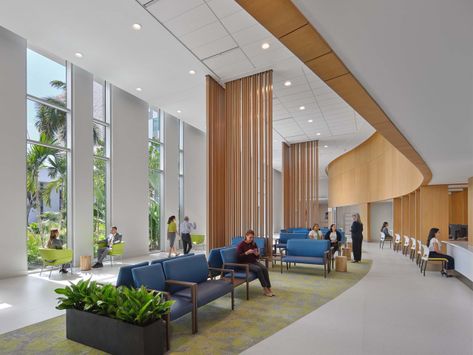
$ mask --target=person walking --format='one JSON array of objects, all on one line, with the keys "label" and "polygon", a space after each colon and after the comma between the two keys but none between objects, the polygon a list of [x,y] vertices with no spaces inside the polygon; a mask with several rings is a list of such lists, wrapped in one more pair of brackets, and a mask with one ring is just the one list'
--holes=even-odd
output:
[{"label": "person walking", "polygon": [[169,251],[169,255],[168,255],[170,258],[173,251],[177,257],[179,255],[176,250],[175,245],[174,247],[177,231],[176,217],[173,215],[169,217],[167,225],[167,238],[169,241],[169,246],[170,244]]},{"label": "person walking", "polygon": [[361,261],[362,252],[363,230],[363,225],[361,221],[359,213],[357,213],[353,215],[353,222],[351,227],[351,231],[352,243],[353,249],[354,263],[357,263]]},{"label": "person walking", "polygon": [[192,248],[191,231],[196,229],[196,224],[194,221],[193,223],[189,222],[189,217],[185,216],[183,221],[180,226],[180,233],[183,244],[183,248],[184,254],[188,254]]}]

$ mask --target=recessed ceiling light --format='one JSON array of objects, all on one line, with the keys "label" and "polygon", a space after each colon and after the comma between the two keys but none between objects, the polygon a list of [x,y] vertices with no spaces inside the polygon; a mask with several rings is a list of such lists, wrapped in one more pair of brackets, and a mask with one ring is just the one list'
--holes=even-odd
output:
[{"label": "recessed ceiling light", "polygon": [[324,145],[324,148],[328,148],[328,145]]},{"label": "recessed ceiling light", "polygon": [[322,134],[319,132],[317,132],[316,135],[319,136]]},{"label": "recessed ceiling light", "polygon": [[75,55],[77,58],[82,58],[83,56],[83,54],[79,52],[76,52]]},{"label": "recessed ceiling light", "polygon": [[309,119],[308,122],[311,123],[314,121],[311,119]]},{"label": "recessed ceiling light", "polygon": [[270,44],[268,43],[263,43],[261,47],[264,51],[265,50],[269,48],[270,46]]},{"label": "recessed ceiling light", "polygon": [[300,105],[299,110],[305,110],[305,106],[301,106]]},{"label": "recessed ceiling light", "polygon": [[189,74],[192,75],[196,74],[196,71],[195,70],[191,70],[190,69]]},{"label": "recessed ceiling light", "polygon": [[291,81],[285,81],[284,84],[284,86],[288,87],[292,85]]},{"label": "recessed ceiling light", "polygon": [[142,29],[142,25],[137,23],[136,23],[132,25],[132,28],[137,31],[141,30]]},{"label": "recessed ceiling light", "polygon": [[182,111],[181,110],[177,110],[177,113],[181,113]]},{"label": "recessed ceiling light", "polygon": [[137,86],[136,91],[141,92],[142,90],[142,88],[138,87]]}]

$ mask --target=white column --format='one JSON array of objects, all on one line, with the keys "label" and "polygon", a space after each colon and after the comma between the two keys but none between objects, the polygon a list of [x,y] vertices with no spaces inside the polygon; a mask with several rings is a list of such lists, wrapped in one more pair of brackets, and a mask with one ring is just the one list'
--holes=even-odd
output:
[{"label": "white column", "polygon": [[93,123],[92,119],[93,113],[93,74],[73,65],[72,74],[72,176],[70,183],[72,187],[72,220],[71,222],[74,253],[74,265],[78,265],[80,256],[83,255],[93,255]]},{"label": "white column", "polygon": [[196,234],[206,234],[206,144],[206,140],[205,133],[192,126],[185,124],[184,127],[184,209],[185,215],[189,216],[190,220],[197,223]]},{"label": "white column", "polygon": [[5,29],[0,26],[0,106],[1,110],[0,119],[0,170],[0,194],[1,198],[0,209],[0,223],[1,227],[0,240],[1,257],[0,262],[0,278],[20,275],[27,273],[26,244],[26,40]]},{"label": "white column", "polygon": [[179,122],[176,118],[169,114],[165,113],[165,121],[164,125],[165,129],[164,141],[165,151],[164,174],[164,215],[162,216],[161,229],[161,249],[164,250],[168,248],[169,244],[167,238],[167,220],[171,215],[175,215],[178,220],[179,216],[179,192],[178,177],[179,145]]},{"label": "white column", "polygon": [[136,97],[112,85],[111,136],[111,224],[117,226],[126,243],[125,252],[125,257],[133,257],[147,254],[149,249],[148,226],[148,143],[148,104]]}]

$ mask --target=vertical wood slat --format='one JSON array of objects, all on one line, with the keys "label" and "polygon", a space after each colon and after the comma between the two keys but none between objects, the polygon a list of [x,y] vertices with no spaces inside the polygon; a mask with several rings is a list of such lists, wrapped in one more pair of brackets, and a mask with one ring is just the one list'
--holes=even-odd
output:
[{"label": "vertical wood slat", "polygon": [[302,227],[311,227],[312,224],[318,221],[320,217],[319,206],[319,176],[318,141],[307,142],[288,145],[283,144],[283,184],[284,198],[283,202],[284,206],[284,228]]}]

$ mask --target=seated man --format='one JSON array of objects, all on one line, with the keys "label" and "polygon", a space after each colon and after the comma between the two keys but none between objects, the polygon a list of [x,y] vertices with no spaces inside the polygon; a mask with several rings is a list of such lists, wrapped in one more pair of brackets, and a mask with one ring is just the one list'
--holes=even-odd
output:
[{"label": "seated man", "polygon": [[111,228],[111,232],[107,238],[108,239],[101,240],[97,242],[100,244],[105,244],[105,246],[98,249],[98,253],[97,262],[91,267],[95,268],[98,268],[103,267],[103,263],[102,263],[105,258],[111,250],[113,244],[117,244],[122,242],[122,235],[118,233],[116,225]]}]

